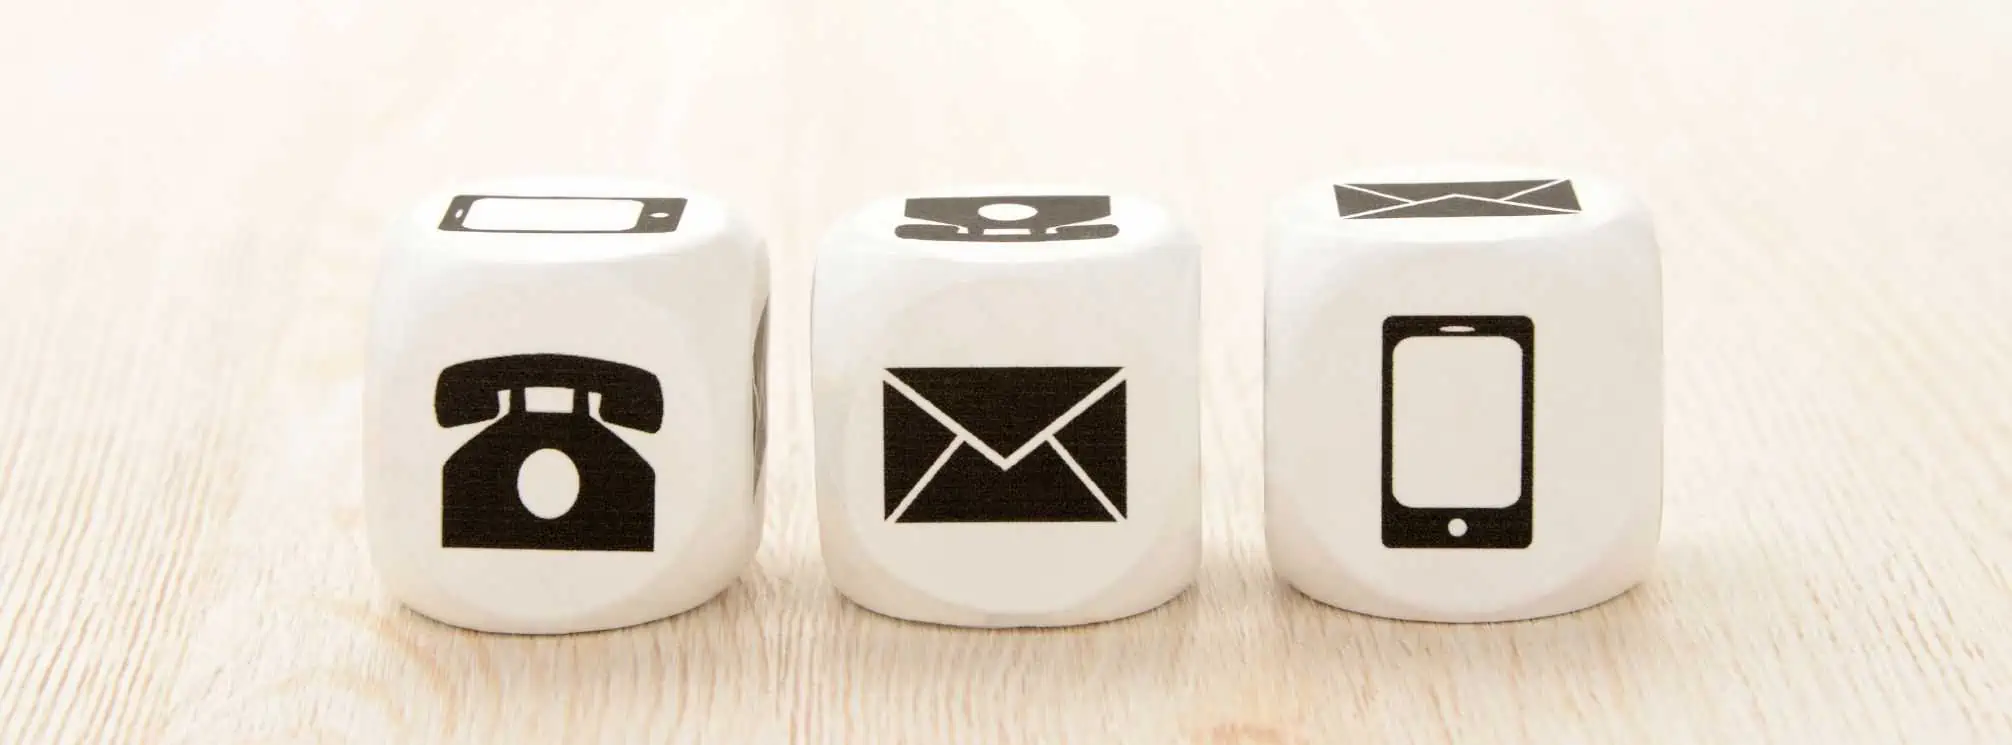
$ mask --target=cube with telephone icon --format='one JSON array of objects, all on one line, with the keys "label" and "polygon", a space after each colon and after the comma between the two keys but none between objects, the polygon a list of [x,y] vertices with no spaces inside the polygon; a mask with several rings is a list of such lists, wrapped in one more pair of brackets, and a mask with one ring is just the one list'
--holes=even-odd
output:
[{"label": "cube with telephone icon", "polygon": [[718,201],[661,183],[549,178],[485,184],[429,199],[405,224],[383,267],[373,309],[365,408],[366,512],[372,558],[394,595],[419,613],[456,626],[509,633],[565,633],[627,626],[683,612],[720,593],[751,561],[760,532],[761,371],[766,346],[767,260],[763,241]]},{"label": "cube with telephone icon", "polygon": [[1650,571],[1659,541],[1662,498],[1661,284],[1657,244],[1647,211],[1619,185],[1605,179],[1496,165],[1403,168],[1345,175],[1295,191],[1278,205],[1269,230],[1266,302],[1266,526],[1272,563],[1285,581],[1322,603],[1382,617],[1443,622],[1507,621],[1565,613],[1602,603],[1638,584]]}]

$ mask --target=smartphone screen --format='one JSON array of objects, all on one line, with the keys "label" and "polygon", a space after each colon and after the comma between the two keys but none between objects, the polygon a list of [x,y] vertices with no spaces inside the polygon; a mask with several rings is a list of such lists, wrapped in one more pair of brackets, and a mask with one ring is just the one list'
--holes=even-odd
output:
[{"label": "smartphone screen", "polygon": [[676,198],[525,197],[518,196],[462,195],[453,199],[439,229],[461,232],[532,233],[649,233],[674,231],[681,217],[687,200]]},{"label": "smartphone screen", "polygon": [[1522,493],[1525,377],[1523,348],[1513,339],[1502,336],[1472,335],[1473,328],[1451,325],[1436,330],[1439,335],[1410,336],[1399,341],[1391,354],[1391,497],[1410,508],[1502,508],[1516,503]]},{"label": "smartphone screen", "polygon": [[461,224],[470,230],[495,231],[540,230],[573,232],[582,231],[618,231],[632,229],[641,213],[643,202],[632,199],[534,199],[499,197],[488,197],[475,200],[470,204]]}]

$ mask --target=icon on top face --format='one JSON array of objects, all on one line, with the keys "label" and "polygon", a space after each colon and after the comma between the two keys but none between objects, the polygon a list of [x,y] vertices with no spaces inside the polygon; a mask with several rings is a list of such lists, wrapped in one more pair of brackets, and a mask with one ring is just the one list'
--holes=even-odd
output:
[{"label": "icon on top face", "polygon": [[1577,214],[1581,209],[1571,182],[1566,179],[1508,181],[1423,183],[1343,184],[1334,186],[1339,216],[1348,219],[1489,217]]},{"label": "icon on top face", "polygon": [[667,233],[677,229],[687,204],[684,198],[645,197],[623,198],[544,196],[459,195],[452,199],[438,227],[441,231],[460,232],[592,234]]},{"label": "icon on top face", "polygon": [[993,196],[972,197],[911,198],[906,201],[904,212],[906,217],[937,224],[913,223],[900,225],[894,230],[897,237],[916,240],[974,242],[1042,242],[1110,238],[1119,233],[1119,226],[1111,224],[1081,224],[1111,217],[1111,205],[1109,196]]}]

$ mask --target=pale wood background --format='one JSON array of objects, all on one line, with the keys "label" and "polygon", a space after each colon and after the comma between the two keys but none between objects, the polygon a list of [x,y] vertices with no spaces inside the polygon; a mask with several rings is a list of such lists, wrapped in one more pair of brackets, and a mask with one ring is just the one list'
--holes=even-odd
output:
[{"label": "pale wood background", "polygon": [[[559,3],[208,0],[59,3],[9,0],[0,12],[0,732],[2,743],[1109,742],[1298,745],[1350,742],[2012,742],[2012,162],[2012,6],[2002,1],[1701,0],[1681,3],[1328,1],[594,2]],[[1663,561],[1651,582],[1609,605],[1564,618],[1484,628],[1399,624],[1329,610],[1281,588],[1265,565],[1260,527],[1260,221],[1279,190],[1344,166],[1474,157],[1598,168],[1630,181],[1656,209],[1667,258],[1668,500]],[[423,620],[390,601],[365,561],[359,512],[358,393],[366,302],[390,217],[442,180],[552,170],[683,176],[735,201],[768,233],[776,259],[774,508],[757,566],[720,599],[684,616],[627,630],[558,639],[478,635]],[[804,348],[811,243],[829,222],[869,197],[961,180],[1058,179],[1102,182],[1169,201],[1205,240],[1207,563],[1196,589],[1151,615],[1087,629],[989,634],[904,624],[848,606],[825,581],[814,535]]]}]

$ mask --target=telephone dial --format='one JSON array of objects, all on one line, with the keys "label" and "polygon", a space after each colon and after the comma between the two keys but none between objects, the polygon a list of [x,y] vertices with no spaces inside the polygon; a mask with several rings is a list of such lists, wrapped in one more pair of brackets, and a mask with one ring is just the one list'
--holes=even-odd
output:
[{"label": "telephone dial", "polygon": [[[491,422],[448,457],[443,467],[442,547],[587,551],[653,551],[655,486],[652,466],[606,424],[654,434],[662,424],[664,400],[657,377],[643,369],[603,360],[560,354],[524,354],[474,360],[449,366],[438,377],[435,394],[435,419],[444,428]],[[549,448],[568,457],[578,474],[578,495],[571,508],[549,520],[530,511],[518,494],[518,473],[529,455]],[[536,412],[527,406],[526,388],[571,388],[570,410]],[[590,393],[600,393],[599,419],[590,411]],[[508,411],[503,411],[498,399],[508,391]]]}]

